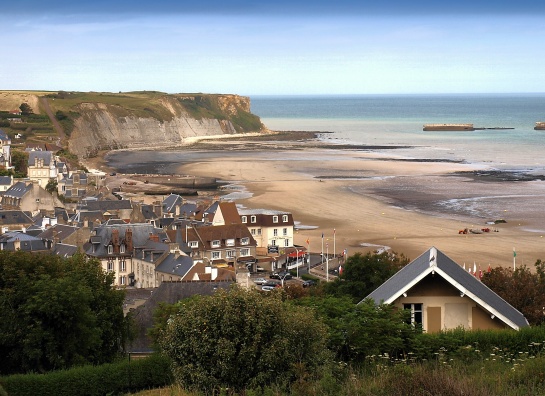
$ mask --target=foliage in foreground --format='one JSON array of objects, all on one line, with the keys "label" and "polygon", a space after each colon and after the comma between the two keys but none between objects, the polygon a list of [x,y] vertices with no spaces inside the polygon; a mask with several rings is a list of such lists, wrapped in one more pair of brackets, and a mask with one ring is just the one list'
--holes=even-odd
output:
[{"label": "foliage in foreground", "polygon": [[177,314],[171,317],[167,326],[161,333],[159,342],[163,351],[172,359],[174,367],[173,371],[176,381],[186,389],[194,389],[210,393],[222,388],[238,391],[247,388],[259,388],[272,384],[287,385],[298,379],[310,378],[319,373],[331,360],[325,344],[327,335],[326,326],[309,309],[282,302],[282,293],[270,293],[265,295],[257,291],[248,291],[234,287],[228,291],[220,290],[212,296],[201,296],[181,301],[178,305]]},{"label": "foliage in foreground", "polygon": [[343,266],[343,272],[334,282],[329,282],[326,286],[326,292],[337,297],[348,296],[352,298],[353,302],[358,302],[362,300],[393,275],[411,261],[402,254],[386,251],[381,253],[373,253],[369,252],[365,254],[357,253],[347,258],[346,262]]},{"label": "foliage in foreground", "polygon": [[89,363],[98,364],[110,362],[117,358],[122,350],[127,334],[128,325],[123,315],[124,292],[113,288],[113,275],[104,273],[98,261],[79,255],[66,259],[46,254],[34,254],[21,251],[14,252],[0,251],[0,357],[0,374],[51,371]]},{"label": "foliage in foreground", "polygon": [[66,370],[56,371],[45,374],[30,374],[24,375],[18,374],[0,378],[0,383],[6,390],[10,396],[23,396],[48,395],[55,396],[98,395],[119,394],[168,385],[172,383],[172,378],[170,368],[170,362],[165,356],[155,355],[147,358],[129,361],[127,360],[99,366],[85,366]]}]

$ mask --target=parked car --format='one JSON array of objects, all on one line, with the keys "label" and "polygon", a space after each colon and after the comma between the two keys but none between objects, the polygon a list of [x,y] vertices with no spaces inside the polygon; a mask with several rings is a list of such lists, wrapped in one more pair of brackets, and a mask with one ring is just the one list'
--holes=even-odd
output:
[{"label": "parked car", "polygon": [[314,286],[318,283],[314,280],[306,280],[302,282],[302,285],[304,288]]},{"label": "parked car", "polygon": [[282,272],[274,273],[273,272],[270,276],[271,279],[280,279],[287,280],[292,279],[292,275],[289,272],[283,271]]},{"label": "parked car", "polygon": [[281,283],[274,281],[268,281],[264,283],[263,282],[262,286],[279,287],[281,287]]},{"label": "parked car", "polygon": [[271,291],[275,289],[275,287],[271,286],[267,286],[265,285],[261,287],[261,290],[264,291]]},{"label": "parked car", "polygon": [[257,278],[253,280],[254,283],[258,285],[262,285],[266,283],[268,281],[264,278]]}]

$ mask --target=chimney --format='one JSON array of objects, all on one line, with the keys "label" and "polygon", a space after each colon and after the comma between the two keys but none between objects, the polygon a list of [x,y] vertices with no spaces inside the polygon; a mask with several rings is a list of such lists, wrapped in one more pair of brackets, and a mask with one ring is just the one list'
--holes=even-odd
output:
[{"label": "chimney", "polygon": [[120,250],[120,244],[119,231],[117,228],[112,230],[112,238],[111,240],[113,245],[113,249],[115,254],[118,254]]},{"label": "chimney", "polygon": [[125,238],[127,250],[128,252],[132,253],[133,249],[133,245],[132,230],[131,228],[128,228],[125,233]]},{"label": "chimney", "polygon": [[89,224],[88,217],[84,217],[83,226],[84,228],[88,228],[89,226]]}]

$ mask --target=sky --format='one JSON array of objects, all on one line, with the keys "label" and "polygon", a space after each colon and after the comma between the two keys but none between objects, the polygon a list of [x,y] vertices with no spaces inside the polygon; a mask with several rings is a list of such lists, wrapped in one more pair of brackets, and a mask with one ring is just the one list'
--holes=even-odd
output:
[{"label": "sky", "polygon": [[522,93],[545,92],[545,68],[542,63],[545,43],[545,2],[527,0],[419,1],[400,0],[378,1],[321,0],[311,1],[191,0],[108,0],[29,0],[2,5],[0,20],[3,49],[0,64],[0,90],[92,91],[109,92],[150,90],[172,93],[228,93],[244,95],[406,94],[430,93]]}]

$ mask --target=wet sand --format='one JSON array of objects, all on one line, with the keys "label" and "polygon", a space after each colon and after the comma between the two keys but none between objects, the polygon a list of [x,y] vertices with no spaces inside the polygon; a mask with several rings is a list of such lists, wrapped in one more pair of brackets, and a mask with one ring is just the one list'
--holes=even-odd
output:
[{"label": "wet sand", "polygon": [[[404,161],[396,156],[394,146],[390,150],[357,147],[353,148],[322,145],[307,137],[289,142],[271,139],[255,140],[251,143],[235,139],[223,141],[202,141],[198,145],[168,153],[134,153],[130,159],[114,155],[110,166],[117,167],[130,161],[144,163],[154,157],[174,173],[213,177],[244,187],[249,195],[235,202],[249,208],[263,208],[289,211],[302,226],[296,233],[294,243],[305,246],[308,237],[312,252],[320,252],[324,233],[324,250],[337,253],[347,248],[349,254],[359,251],[364,252],[386,246],[413,259],[433,245],[461,264],[481,266],[483,270],[490,266],[513,267],[513,246],[517,251],[517,265],[523,264],[532,267],[536,260],[544,258],[545,215],[539,209],[544,202],[544,183],[536,180],[525,181],[480,179],[477,171],[483,171],[471,165],[444,160],[434,161]],[[479,234],[458,234],[465,228],[481,229],[487,227],[499,231]],[[505,219],[507,223],[487,226],[486,220]]]}]

